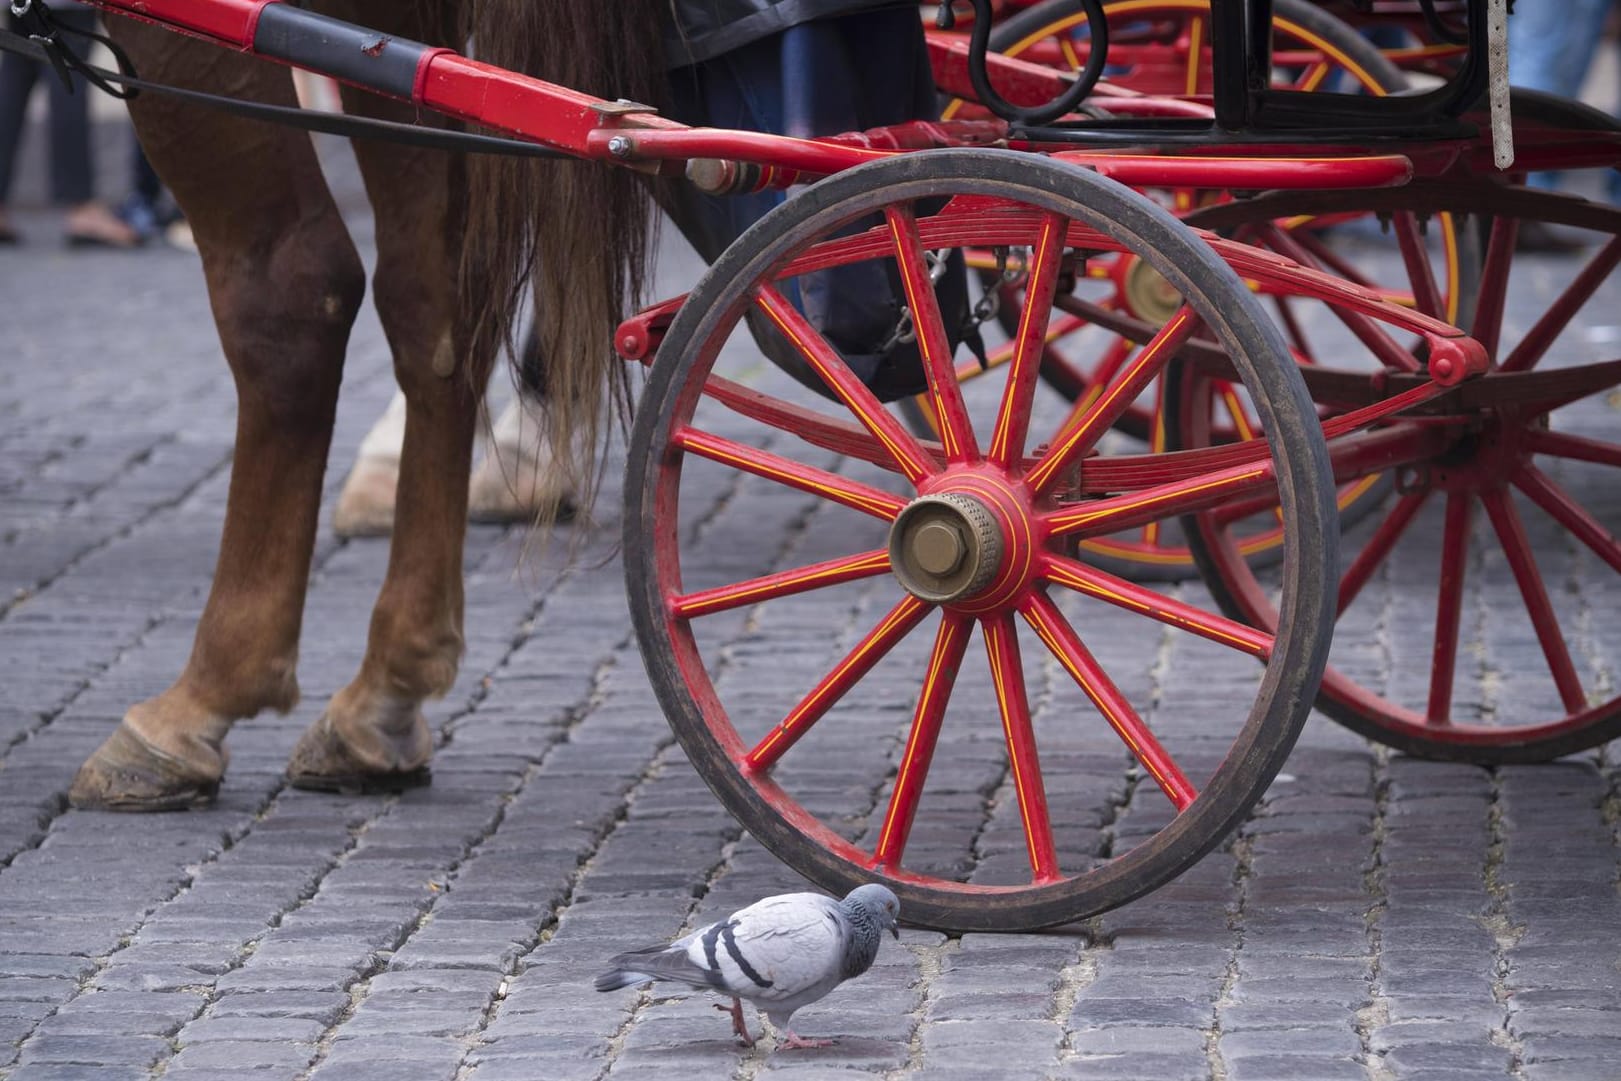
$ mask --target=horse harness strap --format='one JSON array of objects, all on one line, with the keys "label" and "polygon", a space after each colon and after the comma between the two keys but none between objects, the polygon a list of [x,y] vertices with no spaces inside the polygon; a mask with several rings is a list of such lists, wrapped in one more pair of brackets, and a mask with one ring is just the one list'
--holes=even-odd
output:
[{"label": "horse harness strap", "polygon": [[[274,105],[180,88],[138,78],[129,57],[116,43],[102,34],[84,34],[56,24],[43,0],[11,0],[10,10],[23,32],[0,28],[0,51],[15,53],[41,63],[49,63],[71,93],[74,89],[72,73],[77,72],[94,86],[115,97],[128,101],[142,92],[156,93],[239,116],[306,130],[352,138],[375,139],[419,147],[469,153],[575,160],[573,155],[523,140]],[[63,40],[62,33],[74,33],[109,47],[119,70],[111,71],[88,63]]]}]

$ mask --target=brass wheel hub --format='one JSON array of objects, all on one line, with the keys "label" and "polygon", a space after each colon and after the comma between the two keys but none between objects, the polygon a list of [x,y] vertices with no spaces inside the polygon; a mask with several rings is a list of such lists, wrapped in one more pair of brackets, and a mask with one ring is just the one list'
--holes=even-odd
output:
[{"label": "brass wheel hub", "polygon": [[992,582],[1002,561],[1005,545],[1001,530],[989,509],[978,498],[962,493],[946,493],[920,497],[907,506],[897,517],[890,532],[889,549],[892,571],[907,590],[920,599],[934,603],[947,603],[973,596]]},{"label": "brass wheel hub", "polygon": [[1147,321],[1158,324],[1168,321],[1183,304],[1183,297],[1160,273],[1142,259],[1133,257],[1125,273],[1122,286],[1127,306],[1132,313]]}]

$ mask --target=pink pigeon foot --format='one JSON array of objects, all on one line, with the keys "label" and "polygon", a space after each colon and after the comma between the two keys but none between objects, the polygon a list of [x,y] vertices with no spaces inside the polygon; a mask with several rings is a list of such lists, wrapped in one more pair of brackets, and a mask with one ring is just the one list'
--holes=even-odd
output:
[{"label": "pink pigeon foot", "polygon": [[834,1045],[836,1041],[832,1039],[817,1039],[800,1037],[790,1029],[786,1032],[786,1037],[779,1045],[779,1049],[814,1048],[821,1048]]},{"label": "pink pigeon foot", "polygon": [[741,1000],[734,996],[730,1007],[719,1004],[714,1004],[714,1008],[724,1013],[729,1013],[732,1017],[734,1033],[745,1047],[753,1048],[756,1042],[749,1032],[742,1011]]}]

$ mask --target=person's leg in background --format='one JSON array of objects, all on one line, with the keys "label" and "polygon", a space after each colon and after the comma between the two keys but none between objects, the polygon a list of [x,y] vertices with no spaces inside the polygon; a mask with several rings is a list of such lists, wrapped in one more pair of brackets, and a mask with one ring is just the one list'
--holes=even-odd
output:
[{"label": "person's leg in background", "polygon": [[15,244],[19,238],[8,218],[6,208],[12,187],[17,150],[21,141],[29,98],[41,66],[15,53],[0,54],[0,244]]},{"label": "person's leg in background", "polygon": [[[49,88],[49,130],[52,201],[68,208],[64,229],[68,244],[124,248],[139,246],[142,238],[104,203],[95,198],[93,156],[89,109],[90,88],[82,78],[74,77],[72,88],[53,75],[45,80]],[[53,9],[54,20],[68,32],[67,39],[74,51],[84,53],[89,47],[82,35],[96,32],[97,14],[91,9],[60,7]]]}]

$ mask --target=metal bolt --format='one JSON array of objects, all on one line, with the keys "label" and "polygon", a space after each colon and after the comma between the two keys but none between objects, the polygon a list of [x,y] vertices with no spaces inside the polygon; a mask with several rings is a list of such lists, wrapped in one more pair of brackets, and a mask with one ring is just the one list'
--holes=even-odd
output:
[{"label": "metal bolt", "polygon": [[627,136],[617,135],[609,139],[608,146],[609,153],[617,157],[626,157],[630,155],[633,149],[633,144]]},{"label": "metal bolt", "polygon": [[967,547],[961,530],[953,524],[945,521],[935,521],[924,524],[918,531],[914,539],[913,548],[917,563],[927,573],[939,577],[949,576],[960,567],[967,552]]}]

